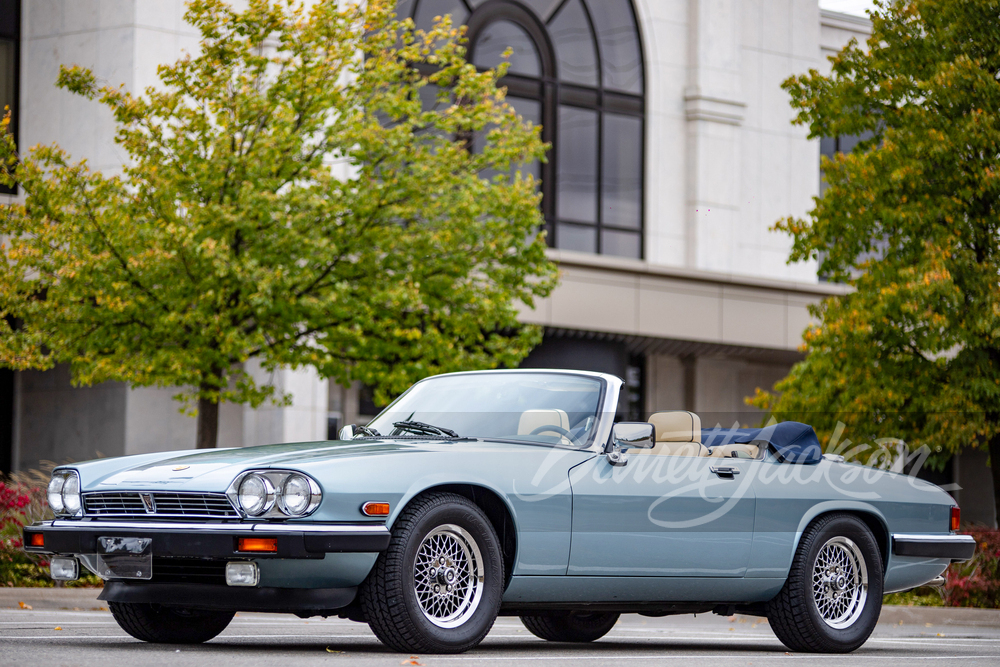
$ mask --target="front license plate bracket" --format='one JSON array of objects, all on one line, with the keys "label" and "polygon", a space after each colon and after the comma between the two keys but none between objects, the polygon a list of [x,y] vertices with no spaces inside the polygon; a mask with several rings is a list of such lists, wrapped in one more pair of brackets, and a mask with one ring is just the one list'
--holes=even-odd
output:
[{"label": "front license plate bracket", "polygon": [[151,538],[126,537],[99,537],[97,559],[98,575],[105,579],[131,579],[148,580],[152,578],[152,561]]}]

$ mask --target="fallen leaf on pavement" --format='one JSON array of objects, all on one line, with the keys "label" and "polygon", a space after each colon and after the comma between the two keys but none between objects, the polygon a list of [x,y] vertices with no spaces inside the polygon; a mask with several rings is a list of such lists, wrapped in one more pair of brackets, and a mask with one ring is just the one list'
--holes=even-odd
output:
[{"label": "fallen leaf on pavement", "polygon": [[23,601],[19,601],[18,603],[20,608],[23,609],[32,610],[32,606],[27,604]]},{"label": "fallen leaf on pavement", "polygon": [[326,650],[326,652],[331,653],[342,653],[344,652],[340,650],[336,650],[329,648],[331,647],[327,647]]}]

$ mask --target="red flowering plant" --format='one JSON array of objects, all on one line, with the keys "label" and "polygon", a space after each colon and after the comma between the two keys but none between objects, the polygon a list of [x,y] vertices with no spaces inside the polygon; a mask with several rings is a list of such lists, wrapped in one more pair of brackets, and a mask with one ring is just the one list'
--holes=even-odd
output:
[{"label": "red flowering plant", "polygon": [[[0,586],[10,587],[17,586],[42,587],[55,585],[48,572],[48,559],[27,553],[23,549],[23,527],[37,521],[53,518],[47,502],[47,486],[53,464],[49,462],[44,469],[14,473],[6,478],[0,478]],[[100,579],[88,573],[81,572],[81,578],[74,582],[68,582],[68,586],[91,586],[100,585]]]},{"label": "red flowering plant", "polygon": [[0,586],[46,585],[48,561],[23,552],[22,530],[25,525],[50,516],[46,498],[46,487],[47,475],[39,470],[0,480]]},{"label": "red flowering plant", "polygon": [[944,603],[948,606],[959,607],[973,607],[1000,608],[1000,530],[976,528],[963,531],[977,538],[977,547],[975,556],[968,562],[952,564],[945,573],[946,582],[943,592]]},{"label": "red flowering plant", "polygon": [[977,542],[976,553],[970,561],[951,564],[944,573],[945,583],[942,588],[922,587],[909,591],[885,595],[884,604],[993,608],[1000,608],[1000,530],[968,527],[961,532],[974,536]]}]

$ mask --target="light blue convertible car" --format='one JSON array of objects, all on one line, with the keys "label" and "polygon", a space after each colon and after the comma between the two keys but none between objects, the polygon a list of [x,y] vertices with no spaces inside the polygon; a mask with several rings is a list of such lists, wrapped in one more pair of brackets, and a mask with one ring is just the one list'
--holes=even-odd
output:
[{"label": "light blue convertible car", "polygon": [[306,617],[336,615],[367,623],[386,646],[405,652],[462,652],[482,641],[498,615],[518,615],[531,632],[547,641],[593,641],[609,631],[623,612],[653,616],[709,612],[766,615],[779,639],[793,651],[848,652],[864,644],[878,619],[883,594],[935,581],[950,562],[971,558],[976,544],[958,533],[958,509],[948,494],[923,480],[824,458],[812,427],[788,422],[762,429],[703,429],[698,416],[688,412],[656,412],[647,423],[614,423],[623,381],[611,375],[570,371],[517,370],[446,374],[419,381],[367,426],[346,427],[337,441],[209,451],[161,453],[95,461],[55,469],[48,498],[57,519],[25,528],[26,550],[49,555],[54,579],[75,579],[82,565],[107,580],[101,596],[124,631],[146,642],[201,643],[222,632],[237,611],[278,611]]}]

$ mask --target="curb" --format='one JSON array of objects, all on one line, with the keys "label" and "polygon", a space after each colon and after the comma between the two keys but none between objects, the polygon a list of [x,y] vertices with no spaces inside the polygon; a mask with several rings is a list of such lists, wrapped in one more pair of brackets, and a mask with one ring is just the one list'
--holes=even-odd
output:
[{"label": "curb", "polygon": [[947,607],[930,607],[885,605],[882,609],[879,625],[932,625],[1000,628],[1000,609],[990,609]]},{"label": "curb", "polygon": [[63,610],[79,610],[90,611],[107,610],[107,603],[96,599],[102,589],[94,588],[57,588],[53,587],[27,588],[0,587],[0,609]]}]

